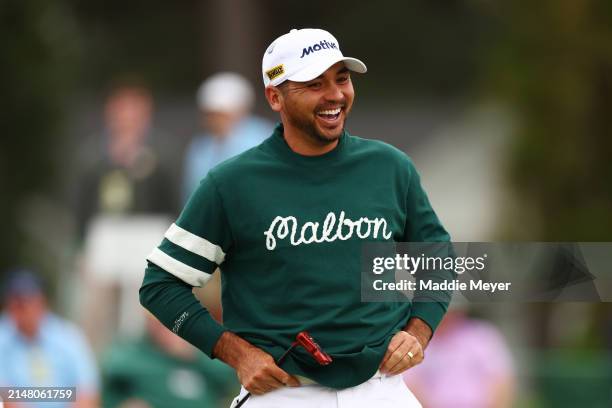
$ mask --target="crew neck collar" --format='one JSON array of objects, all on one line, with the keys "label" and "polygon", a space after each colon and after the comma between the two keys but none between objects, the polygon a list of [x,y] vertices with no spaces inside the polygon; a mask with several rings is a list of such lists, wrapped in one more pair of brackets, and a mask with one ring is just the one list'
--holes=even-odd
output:
[{"label": "crew neck collar", "polygon": [[278,123],[275,128],[272,135],[269,140],[272,149],[284,158],[289,160],[307,165],[312,164],[320,164],[332,161],[334,161],[341,156],[344,150],[348,133],[344,129],[337,145],[330,151],[320,155],[312,156],[303,155],[293,151],[287,143],[284,137],[284,128],[282,123]]}]

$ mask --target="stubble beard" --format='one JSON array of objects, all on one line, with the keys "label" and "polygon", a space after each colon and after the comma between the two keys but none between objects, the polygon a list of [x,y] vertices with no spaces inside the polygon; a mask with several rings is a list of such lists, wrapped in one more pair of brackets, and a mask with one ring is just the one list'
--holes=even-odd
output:
[{"label": "stubble beard", "polygon": [[322,146],[326,146],[335,142],[341,137],[344,132],[349,110],[344,112],[344,119],[340,130],[337,135],[327,136],[319,132],[314,122],[307,119],[303,119],[292,115],[288,115],[288,119],[291,125],[299,129],[313,141]]}]

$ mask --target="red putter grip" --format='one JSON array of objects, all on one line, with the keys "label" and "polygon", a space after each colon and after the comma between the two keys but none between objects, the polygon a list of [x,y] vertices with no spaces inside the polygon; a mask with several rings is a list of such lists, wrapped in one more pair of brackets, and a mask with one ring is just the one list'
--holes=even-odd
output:
[{"label": "red putter grip", "polygon": [[320,347],[309,334],[308,332],[304,331],[299,333],[296,337],[297,343],[301,345],[307,352],[313,356],[313,357],[319,364],[324,366],[329,364],[332,362],[332,358],[326,353]]}]

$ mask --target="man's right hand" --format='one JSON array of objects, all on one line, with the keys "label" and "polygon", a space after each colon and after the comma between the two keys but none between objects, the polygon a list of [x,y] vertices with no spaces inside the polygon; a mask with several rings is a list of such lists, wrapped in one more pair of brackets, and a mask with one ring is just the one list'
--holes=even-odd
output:
[{"label": "man's right hand", "polygon": [[228,331],[223,333],[217,342],[213,350],[214,356],[229,365],[235,369],[240,382],[244,387],[248,391],[255,395],[260,395],[281,387],[288,386],[300,386],[299,380],[294,376],[292,376],[277,366],[272,356],[231,332]]}]

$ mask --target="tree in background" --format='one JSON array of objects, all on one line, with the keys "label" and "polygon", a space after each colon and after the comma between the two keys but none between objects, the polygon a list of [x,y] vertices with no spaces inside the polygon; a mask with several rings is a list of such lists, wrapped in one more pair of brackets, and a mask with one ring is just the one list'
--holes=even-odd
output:
[{"label": "tree in background", "polygon": [[519,200],[519,212],[507,217],[510,237],[532,240],[571,241],[604,241],[612,239],[612,125],[608,115],[612,104],[612,2],[596,0],[572,1],[546,0],[537,2],[519,1],[504,3],[497,8],[501,39],[494,52],[493,85],[509,98],[516,110],[520,128],[515,140],[512,156],[511,179]]},{"label": "tree in background", "polygon": [[[71,89],[74,70],[74,58],[78,40],[73,20],[61,2],[51,2],[43,0],[5,0],[0,7],[0,47],[4,61],[0,65],[0,88],[2,92],[0,122],[2,133],[0,140],[0,209],[3,231],[0,235],[0,272],[19,264],[26,264],[44,269],[49,265],[40,259],[46,257],[44,246],[31,244],[31,237],[24,226],[31,222],[29,209],[32,198],[39,194],[52,194],[57,188],[58,178],[57,165],[63,145],[62,120],[65,97]],[[43,231],[51,241],[57,231]]]},{"label": "tree in background", "polygon": [[[612,104],[612,2],[604,0],[561,1],[557,0],[517,1],[485,5],[494,9],[496,15],[498,40],[492,54],[489,84],[515,110],[518,126],[510,155],[509,178],[515,193],[515,203],[501,224],[504,239],[534,241],[610,241],[612,237],[612,124],[609,115]],[[609,402],[610,367],[606,360],[605,344],[610,351],[610,304],[565,304],[541,303],[524,305],[525,323],[529,324],[531,341],[538,352],[532,370],[547,406],[607,406]],[[554,316],[563,313],[562,335],[553,329]]]}]

